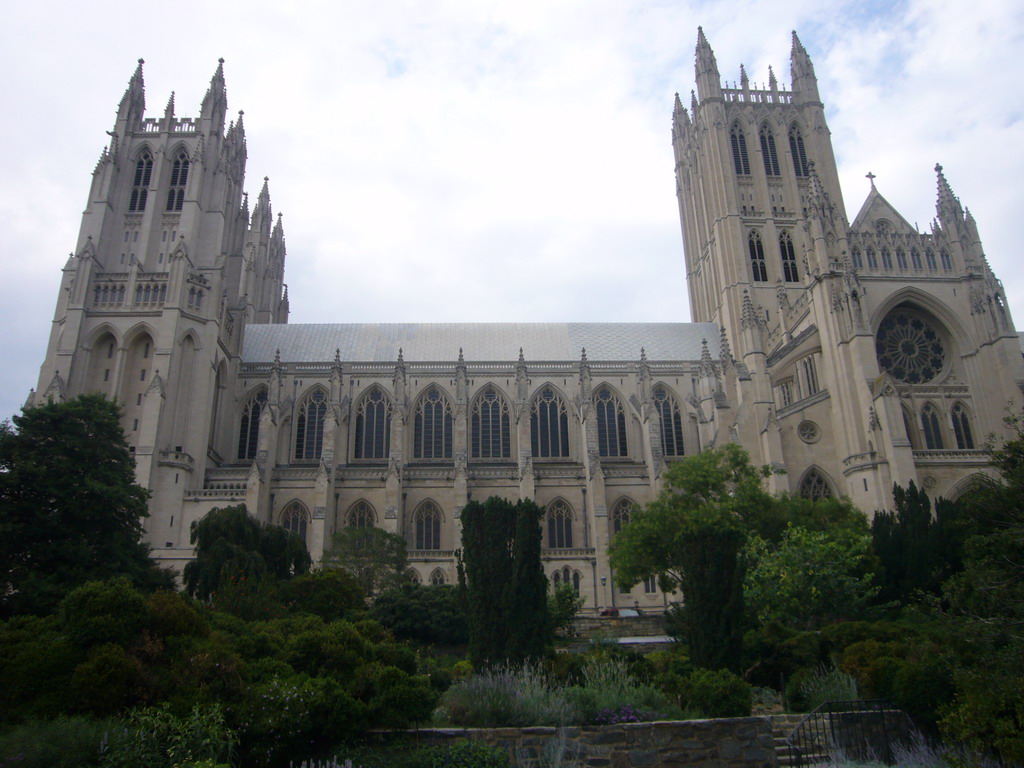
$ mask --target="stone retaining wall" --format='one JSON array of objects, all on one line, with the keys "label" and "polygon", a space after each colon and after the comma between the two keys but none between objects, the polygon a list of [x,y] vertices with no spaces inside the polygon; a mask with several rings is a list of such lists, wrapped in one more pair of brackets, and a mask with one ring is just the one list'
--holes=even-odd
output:
[{"label": "stone retaining wall", "polygon": [[647,614],[636,617],[608,617],[586,616],[577,615],[573,620],[573,630],[580,636],[588,639],[596,635],[604,635],[610,637],[645,636],[661,635],[665,633],[663,616],[658,614]]},{"label": "stone retaining wall", "polygon": [[506,748],[513,765],[522,768],[537,768],[561,749],[565,758],[576,757],[576,763],[567,760],[563,764],[579,766],[583,768],[674,768],[678,766],[701,766],[707,768],[777,768],[770,718],[764,717],[636,723],[607,726],[570,727],[559,729],[548,727],[485,729],[435,729],[418,731],[418,739],[430,743],[445,743],[462,737]]}]

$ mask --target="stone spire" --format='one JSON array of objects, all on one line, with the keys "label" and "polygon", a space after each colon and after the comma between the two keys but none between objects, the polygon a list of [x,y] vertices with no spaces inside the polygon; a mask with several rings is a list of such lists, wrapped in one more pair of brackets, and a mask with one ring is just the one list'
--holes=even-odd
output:
[{"label": "stone spire", "polygon": [[219,134],[223,129],[224,123],[226,118],[227,102],[226,88],[223,69],[224,59],[220,58],[214,74],[211,79],[210,85],[203,99],[201,106],[200,118],[211,121],[213,131]]},{"label": "stone spire", "polygon": [[[133,127],[141,121],[145,110],[145,91],[143,73],[144,60],[139,58],[136,69],[131,77],[125,92],[119,104],[117,118],[119,122],[123,120],[127,121],[130,127]],[[111,153],[115,150],[112,146]]]},{"label": "stone spire", "polygon": [[697,92],[701,101],[721,96],[721,79],[714,53],[705,36],[702,27],[698,27],[698,36],[695,54],[695,78],[697,85]]},{"label": "stone spire", "polygon": [[960,235],[965,221],[965,216],[960,201],[953,192],[943,173],[943,168],[940,164],[936,164],[934,169],[937,175],[938,192],[937,197],[937,217],[942,228],[951,234]]},{"label": "stone spire", "polygon": [[792,90],[794,94],[794,102],[820,102],[816,77],[810,57],[798,37],[796,31],[792,31],[791,68]]}]

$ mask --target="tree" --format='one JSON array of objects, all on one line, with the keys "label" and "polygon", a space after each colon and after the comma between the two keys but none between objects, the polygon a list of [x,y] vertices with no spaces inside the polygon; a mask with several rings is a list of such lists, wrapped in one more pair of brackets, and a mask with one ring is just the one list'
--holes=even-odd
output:
[{"label": "tree", "polygon": [[278,526],[264,525],[250,516],[244,504],[222,508],[214,508],[202,518],[192,524],[191,541],[195,546],[195,558],[184,567],[183,576],[189,595],[206,600],[229,580],[243,578],[259,583],[266,577],[273,579],[286,579],[292,576],[308,572],[311,566],[311,560],[303,540],[297,535]]},{"label": "tree", "polygon": [[683,596],[682,616],[691,659],[696,666],[712,669],[727,668],[738,672],[742,646],[743,592],[744,569],[741,552],[751,527],[775,502],[761,484],[771,470],[753,467],[745,450],[732,443],[673,463],[666,472],[666,488],[655,501],[636,511],[630,522],[617,534],[610,550],[611,562],[621,586],[629,587],[643,579],[657,575],[664,591],[680,588]]},{"label": "tree", "polygon": [[464,571],[469,609],[470,659],[476,667],[505,663],[517,663],[542,655],[551,635],[547,606],[547,579],[543,573],[540,556],[542,508],[528,499],[514,503],[492,496],[484,502],[469,502],[461,515]]},{"label": "tree", "polygon": [[331,547],[323,556],[322,567],[345,570],[355,578],[367,595],[376,595],[388,589],[398,586],[407,580],[405,573],[407,565],[406,542],[402,536],[374,527],[346,527],[339,530],[333,535]]},{"label": "tree", "polygon": [[426,644],[449,645],[462,645],[467,643],[469,634],[464,597],[460,589],[452,585],[430,586],[414,584],[406,584],[401,587],[384,591],[374,602],[370,611],[370,616],[392,632],[398,640],[410,640]]},{"label": "tree", "polygon": [[0,424],[0,615],[8,616],[20,613],[44,614],[52,610],[68,591],[86,582],[125,575],[138,587],[146,590],[174,584],[170,573],[157,568],[141,538],[149,493],[134,482],[134,463],[121,429],[119,405],[101,395],[83,395],[63,403],[48,402],[26,409],[10,423]]}]

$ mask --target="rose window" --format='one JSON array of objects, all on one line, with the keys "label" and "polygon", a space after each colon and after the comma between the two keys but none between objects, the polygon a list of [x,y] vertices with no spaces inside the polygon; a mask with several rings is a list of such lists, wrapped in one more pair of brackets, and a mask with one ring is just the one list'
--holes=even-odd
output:
[{"label": "rose window", "polygon": [[900,381],[913,384],[929,382],[937,376],[945,364],[945,351],[939,335],[929,323],[918,315],[905,312],[894,312],[887,316],[880,325],[876,338],[876,352],[880,367]]}]

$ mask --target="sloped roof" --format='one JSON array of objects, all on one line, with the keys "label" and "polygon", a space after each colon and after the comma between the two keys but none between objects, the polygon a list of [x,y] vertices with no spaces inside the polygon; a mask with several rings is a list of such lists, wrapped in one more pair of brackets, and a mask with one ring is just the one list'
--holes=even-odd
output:
[{"label": "sloped roof", "polygon": [[645,349],[648,359],[670,361],[698,360],[701,355],[701,342],[706,339],[712,356],[718,358],[720,330],[714,323],[398,323],[394,324],[256,324],[246,327],[241,360],[250,363],[273,361],[279,349],[281,362],[326,362],[334,359],[336,349],[344,361],[373,362],[395,361],[401,347],[405,361],[456,361],[461,347],[466,361],[516,361],[522,348],[525,359],[536,361],[563,361],[580,359],[582,349],[586,349],[588,359],[596,361],[630,361],[639,359],[641,347]]},{"label": "sloped roof", "polygon": [[894,207],[880,194],[873,183],[871,190],[851,226],[852,231],[874,230],[874,223],[879,219],[887,219],[898,234],[913,234],[917,232]]}]

